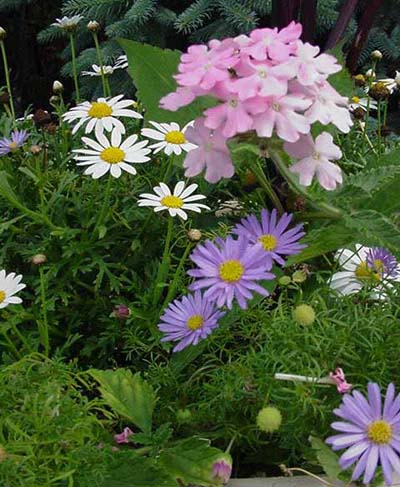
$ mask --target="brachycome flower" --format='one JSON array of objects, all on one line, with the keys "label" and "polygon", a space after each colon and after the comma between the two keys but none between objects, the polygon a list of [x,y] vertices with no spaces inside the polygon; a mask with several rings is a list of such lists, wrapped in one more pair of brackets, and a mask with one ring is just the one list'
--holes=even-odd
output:
[{"label": "brachycome flower", "polygon": [[75,15],[71,17],[69,17],[65,16],[61,18],[57,18],[55,22],[51,24],[51,25],[59,28],[66,32],[73,32],[75,31],[77,27],[79,22],[83,19],[83,16],[79,15]]},{"label": "brachycome flower", "polygon": [[370,484],[375,475],[378,465],[382,467],[385,483],[391,486],[393,470],[400,473],[400,443],[398,439],[398,434],[400,426],[400,395],[395,396],[395,388],[392,383],[388,387],[383,406],[380,388],[377,383],[369,383],[367,398],[358,391],[345,395],[339,408],[334,410],[335,415],[342,420],[331,424],[332,428],[340,433],[327,439],[326,442],[331,445],[333,450],[339,450],[346,449],[339,461],[342,468],[347,469],[355,464],[351,480],[356,481],[363,474],[363,484]]},{"label": "brachycome flower", "polygon": [[115,69],[111,66],[107,65],[103,66],[103,69],[99,66],[93,63],[92,68],[93,71],[82,71],[81,75],[84,76],[99,77],[103,74],[107,76],[113,74],[114,70]]},{"label": "brachycome flower", "polygon": [[375,299],[385,299],[388,289],[392,288],[394,283],[400,281],[400,266],[394,256],[386,249],[377,247],[371,248],[356,244],[355,251],[348,249],[339,249],[335,257],[339,264],[342,270],[334,274],[328,282],[331,288],[342,295],[347,295],[359,292],[363,288],[368,288],[372,290],[371,297]]},{"label": "brachycome flower", "polygon": [[96,180],[108,172],[115,178],[119,178],[123,170],[134,175],[138,173],[131,163],[143,163],[151,160],[147,155],[152,151],[146,147],[148,140],[137,142],[139,137],[135,134],[130,136],[123,141],[121,133],[118,128],[114,128],[111,134],[111,141],[102,133],[97,134],[97,141],[84,137],[81,139],[89,149],[78,149],[73,151],[78,154],[73,158],[78,161],[77,165],[88,166],[84,172],[85,175],[90,175]]},{"label": "brachycome flower", "polygon": [[104,98],[100,98],[96,101],[90,102],[86,101],[77,105],[63,115],[63,119],[67,122],[72,123],[78,120],[72,131],[74,135],[82,126],[86,125],[85,129],[85,133],[89,133],[95,130],[96,135],[101,134],[104,130],[111,132],[114,128],[118,128],[123,135],[126,131],[123,123],[117,118],[124,117],[139,119],[143,118],[142,115],[129,108],[135,105],[133,100],[124,100],[121,94],[110,99]]},{"label": "brachycome flower", "polygon": [[178,216],[187,221],[187,213],[183,210],[195,211],[193,212],[201,213],[201,209],[211,209],[207,206],[196,202],[206,198],[204,195],[192,194],[197,188],[198,184],[192,184],[185,188],[185,182],[181,181],[175,185],[173,194],[165,183],[161,183],[153,188],[155,194],[147,193],[141,194],[138,203],[139,206],[145,206],[154,207],[154,212],[159,212],[167,209],[171,217]]},{"label": "brachycome flower", "polygon": [[22,299],[14,295],[26,287],[26,285],[21,283],[23,275],[16,275],[15,273],[11,273],[7,275],[5,270],[0,270],[0,309],[6,307],[10,304],[18,304],[22,303]]},{"label": "brachycome flower", "polygon": [[151,139],[158,141],[158,142],[149,146],[153,150],[155,154],[162,150],[167,155],[175,154],[180,155],[182,151],[187,152],[197,147],[195,145],[187,141],[185,134],[186,130],[192,123],[191,122],[181,129],[179,125],[175,122],[169,123],[159,123],[151,121],[149,123],[155,128],[145,128],[141,130],[142,135]]},{"label": "brachycome flower", "polygon": [[1,156],[17,151],[25,143],[29,136],[25,130],[18,131],[20,130],[14,130],[11,134],[11,138],[6,138],[0,139],[0,156]]},{"label": "brachycome flower", "polygon": [[218,320],[226,314],[218,310],[215,303],[204,298],[199,290],[192,295],[185,296],[180,299],[170,303],[161,318],[161,323],[157,326],[165,335],[160,341],[171,341],[178,342],[173,351],[178,352],[190,345],[197,345],[199,341],[206,338],[214,329],[218,327]]},{"label": "brachycome flower", "polygon": [[230,309],[235,298],[241,308],[247,308],[247,301],[253,297],[253,291],[268,297],[268,291],[258,283],[258,281],[275,279],[275,275],[269,272],[271,266],[265,258],[265,252],[261,245],[249,245],[248,239],[241,237],[236,241],[230,235],[224,240],[218,237],[215,242],[209,240],[196,248],[189,258],[199,267],[188,271],[189,275],[197,279],[190,287],[192,291],[207,288],[204,297],[216,302],[219,307],[226,305]]}]

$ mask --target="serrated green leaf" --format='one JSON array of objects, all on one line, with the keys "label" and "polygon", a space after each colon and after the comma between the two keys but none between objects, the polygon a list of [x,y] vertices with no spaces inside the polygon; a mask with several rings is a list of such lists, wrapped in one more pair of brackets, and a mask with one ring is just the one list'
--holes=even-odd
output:
[{"label": "serrated green leaf", "polygon": [[367,193],[371,193],[378,190],[383,184],[385,184],[400,174],[400,165],[395,166],[393,165],[388,165],[386,166],[378,167],[367,170],[361,172],[347,177],[342,191],[351,190],[349,187],[356,187],[361,189]]},{"label": "serrated green leaf", "polygon": [[342,470],[339,464],[338,457],[323,441],[315,437],[310,436],[309,440],[314,451],[315,451],[318,461],[326,474],[331,480],[335,480],[339,478],[342,472]]},{"label": "serrated green leaf", "polygon": [[155,394],[152,388],[141,377],[139,373],[132,375],[131,371],[126,369],[108,370],[102,370],[92,369],[89,372],[100,385],[99,389],[106,403],[117,413],[130,421],[138,427],[144,432],[150,434],[152,426],[152,417],[156,400]]},{"label": "serrated green leaf", "polygon": [[202,115],[203,111],[207,108],[216,104],[216,101],[209,97],[203,97],[196,100],[191,104],[175,112],[167,111],[159,107],[159,100],[164,96],[176,90],[177,85],[173,77],[178,71],[178,66],[181,52],[176,50],[162,49],[161,48],[125,39],[120,39],[119,42],[125,51],[128,58],[129,66],[128,70],[133,80],[138,92],[138,97],[145,107],[145,121],[170,122],[174,121],[178,123],[182,126]]}]

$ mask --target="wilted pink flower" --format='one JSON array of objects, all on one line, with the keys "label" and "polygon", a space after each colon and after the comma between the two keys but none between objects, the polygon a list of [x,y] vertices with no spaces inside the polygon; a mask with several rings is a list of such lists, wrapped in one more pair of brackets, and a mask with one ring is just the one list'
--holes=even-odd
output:
[{"label": "wilted pink flower", "polygon": [[129,437],[134,434],[132,430],[128,427],[125,427],[123,431],[119,434],[114,435],[114,440],[119,444],[128,444],[129,442]]},{"label": "wilted pink flower", "polygon": [[223,485],[227,483],[228,483],[229,480],[231,476],[232,470],[232,464],[226,459],[215,461],[212,468],[213,478],[213,480],[222,483]]},{"label": "wilted pink flower", "polygon": [[303,136],[295,143],[285,143],[284,148],[287,153],[300,161],[289,167],[290,171],[299,175],[299,183],[305,186],[310,186],[315,174],[322,187],[328,190],[335,190],[337,183],[342,183],[342,175],[340,167],[329,161],[342,158],[342,153],[338,146],[334,145],[332,136],[328,132],[324,132],[315,138],[315,143],[310,134]]},{"label": "wilted pink flower", "polygon": [[186,156],[183,165],[186,169],[185,176],[190,177],[196,176],[205,170],[205,179],[211,183],[215,183],[222,178],[228,178],[232,177],[234,173],[234,169],[228,148],[226,144],[226,138],[218,131],[214,131],[204,126],[204,119],[197,119],[193,127],[189,127],[185,133],[187,140],[195,144],[197,148],[189,152]]},{"label": "wilted pink flower", "polygon": [[345,375],[342,369],[340,368],[336,368],[334,372],[330,372],[329,376],[336,385],[337,387],[338,392],[342,394],[349,393],[352,388],[352,384],[351,384],[346,381]]},{"label": "wilted pink flower", "polygon": [[299,82],[303,85],[311,85],[318,81],[321,81],[331,74],[338,72],[342,69],[333,56],[326,54],[322,54],[318,55],[320,51],[319,47],[306,43],[298,42],[297,45],[296,55],[293,62],[296,66],[298,70],[297,77]]}]

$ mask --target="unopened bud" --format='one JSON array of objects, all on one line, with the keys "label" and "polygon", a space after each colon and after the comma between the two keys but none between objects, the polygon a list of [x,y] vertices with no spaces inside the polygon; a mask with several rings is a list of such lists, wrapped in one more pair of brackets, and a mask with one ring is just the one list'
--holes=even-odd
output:
[{"label": "unopened bud", "polygon": [[42,254],[35,254],[31,259],[32,264],[37,265],[43,265],[45,262],[46,264],[47,259],[46,255]]},{"label": "unopened bud", "polygon": [[50,114],[46,111],[42,109],[37,109],[34,114],[33,116],[33,120],[37,126],[41,127],[46,125],[51,122],[51,118]]},{"label": "unopened bud", "polygon": [[87,25],[87,29],[91,32],[98,32],[100,29],[100,25],[97,21],[93,20],[91,21],[89,21]]},{"label": "unopened bud", "polygon": [[276,407],[269,406],[260,410],[258,414],[256,422],[259,429],[267,433],[271,433],[279,429],[281,425],[282,421],[282,416],[280,412]]},{"label": "unopened bud", "polygon": [[0,27],[0,40],[4,40],[7,36],[7,32],[4,28]]},{"label": "unopened bud", "polygon": [[372,69],[368,69],[365,74],[365,77],[369,79],[374,79],[376,78],[376,74]]},{"label": "unopened bud", "polygon": [[202,236],[202,234],[200,230],[198,229],[192,229],[188,231],[187,234],[188,239],[192,242],[197,242],[201,240]]},{"label": "unopened bud", "polygon": [[114,316],[119,319],[121,320],[125,320],[129,318],[131,314],[129,307],[124,304],[120,304],[116,306],[114,310]]},{"label": "unopened bud", "polygon": [[293,317],[296,322],[301,325],[308,326],[314,323],[316,317],[314,309],[309,305],[305,304],[304,304],[297,306],[293,311]]},{"label": "unopened bud", "polygon": [[363,74],[359,74],[355,76],[354,75],[354,79],[353,77],[356,86],[360,87],[364,87],[366,84],[366,79],[364,75]]},{"label": "unopened bud", "polygon": [[286,286],[290,284],[291,282],[291,278],[288,276],[283,276],[279,278],[278,283],[278,284],[282,286]]},{"label": "unopened bud", "polygon": [[293,282],[300,283],[304,282],[307,278],[307,274],[305,271],[301,270],[298,270],[293,273],[292,278]]},{"label": "unopened bud", "polygon": [[36,145],[32,145],[30,148],[30,152],[34,155],[36,155],[40,153],[42,149],[41,148],[40,146]]},{"label": "unopened bud", "polygon": [[176,418],[178,422],[182,424],[190,422],[192,418],[192,414],[190,410],[188,409],[178,409],[176,413]]},{"label": "unopened bud", "polygon": [[223,485],[227,484],[230,479],[232,472],[232,460],[229,454],[224,454],[224,456],[215,460],[212,466],[212,477],[213,481]]},{"label": "unopened bud", "polygon": [[363,120],[366,112],[365,112],[363,108],[359,107],[356,107],[353,111],[352,109],[352,113],[354,117],[355,118],[359,120]]},{"label": "unopened bud", "polygon": [[56,80],[53,83],[53,88],[52,86],[53,91],[55,94],[59,94],[63,92],[64,88],[63,84],[60,81]]},{"label": "unopened bud", "polygon": [[373,60],[380,60],[384,57],[383,56],[382,52],[378,50],[375,50],[371,52],[370,57]]},{"label": "unopened bud", "polygon": [[60,99],[59,96],[55,95],[52,95],[49,100],[50,104],[54,105],[59,103]]}]

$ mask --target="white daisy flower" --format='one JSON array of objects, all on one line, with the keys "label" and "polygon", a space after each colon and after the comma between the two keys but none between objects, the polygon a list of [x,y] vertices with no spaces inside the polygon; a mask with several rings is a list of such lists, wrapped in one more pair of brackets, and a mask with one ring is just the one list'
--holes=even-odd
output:
[{"label": "white daisy flower", "polygon": [[111,132],[115,126],[124,134],[126,130],[123,124],[117,117],[127,117],[131,118],[142,119],[142,115],[133,110],[128,108],[136,103],[132,100],[128,99],[124,100],[121,94],[110,99],[104,98],[98,98],[97,101],[90,102],[86,101],[77,105],[63,115],[63,120],[71,123],[78,120],[71,133],[75,134],[82,126],[86,124],[85,133],[91,133],[95,128],[96,136],[105,130]]},{"label": "white daisy flower", "polygon": [[144,146],[148,144],[147,140],[136,143],[139,137],[135,134],[130,136],[123,141],[121,131],[115,127],[111,134],[111,141],[102,133],[96,135],[97,141],[82,136],[82,140],[89,149],[79,149],[72,151],[78,154],[73,158],[78,161],[77,165],[88,166],[84,172],[87,175],[91,175],[93,179],[98,179],[109,171],[113,177],[118,178],[122,175],[122,170],[134,175],[138,172],[130,163],[143,163],[151,160],[147,155],[152,151]]},{"label": "white daisy flower", "polygon": [[328,282],[331,288],[338,292],[341,295],[348,295],[356,293],[366,287],[372,290],[371,298],[376,299],[384,299],[387,295],[388,288],[392,288],[394,282],[400,282],[400,266],[395,258],[390,252],[383,248],[375,247],[371,248],[356,244],[355,251],[348,249],[339,249],[335,256],[336,259],[343,270],[335,273]]},{"label": "white daisy flower", "polygon": [[59,28],[63,30],[68,32],[72,32],[76,30],[78,24],[83,18],[83,16],[79,15],[75,15],[71,17],[69,17],[65,16],[61,18],[56,18],[56,22],[52,23],[51,25]]},{"label": "white daisy flower", "polygon": [[181,130],[179,125],[175,122],[169,123],[159,123],[151,121],[149,123],[158,130],[147,128],[142,129],[141,134],[149,138],[160,141],[148,147],[154,150],[155,154],[163,150],[165,154],[170,155],[173,153],[179,156],[183,151],[188,152],[196,148],[197,146],[191,143],[187,142],[185,135],[186,129],[194,123],[192,122],[189,123]]},{"label": "white daisy flower", "polygon": [[0,270],[0,309],[6,307],[10,304],[18,304],[22,303],[22,299],[14,295],[26,287],[26,284],[20,284],[23,276],[21,275],[16,275],[15,273],[11,273],[7,275],[5,270]]},{"label": "white daisy flower", "polygon": [[138,200],[138,206],[145,206],[154,207],[154,212],[159,212],[167,209],[171,217],[178,216],[187,221],[187,213],[183,210],[195,211],[193,212],[201,213],[201,208],[206,209],[211,209],[207,206],[200,203],[193,203],[206,198],[204,195],[191,195],[198,188],[198,184],[192,184],[185,188],[185,184],[183,181],[179,181],[176,185],[172,194],[169,188],[165,183],[161,183],[153,188],[155,194],[148,193],[144,193],[139,196],[143,199]]},{"label": "white daisy flower", "polygon": [[126,55],[122,55],[118,57],[114,66],[114,69],[124,69],[128,68],[128,60]]},{"label": "white daisy flower", "polygon": [[113,74],[114,70],[113,66],[105,65],[104,64],[103,69],[99,66],[93,63],[92,68],[93,71],[82,71],[81,74],[83,76],[99,77],[102,76],[102,71],[105,76]]},{"label": "white daisy flower", "polygon": [[[350,103],[349,107],[352,111],[358,108],[364,109],[362,110],[367,111],[368,107],[368,98],[364,97],[365,98],[360,98],[356,96],[354,96],[350,99],[352,103]],[[375,100],[371,99],[370,98],[369,105],[370,110],[377,110],[377,103]]]},{"label": "white daisy flower", "polygon": [[391,94],[396,90],[400,89],[400,72],[396,70],[396,73],[394,78],[389,78],[378,80],[378,82],[383,82],[389,90]]}]

